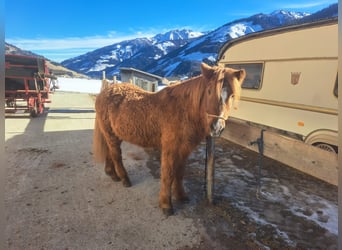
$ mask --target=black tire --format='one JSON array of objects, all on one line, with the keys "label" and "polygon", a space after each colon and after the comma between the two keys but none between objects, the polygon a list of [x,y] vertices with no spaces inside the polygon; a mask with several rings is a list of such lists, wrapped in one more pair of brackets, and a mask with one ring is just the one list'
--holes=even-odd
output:
[{"label": "black tire", "polygon": [[38,108],[32,108],[30,111],[30,116],[34,118],[38,116],[37,109]]}]

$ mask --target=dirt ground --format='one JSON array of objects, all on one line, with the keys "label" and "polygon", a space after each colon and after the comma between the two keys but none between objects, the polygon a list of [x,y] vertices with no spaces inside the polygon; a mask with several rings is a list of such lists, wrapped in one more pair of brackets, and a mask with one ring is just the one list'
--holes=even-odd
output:
[{"label": "dirt ground", "polygon": [[212,249],[337,249],[337,187],[328,184],[294,170],[265,157],[260,174],[260,196],[256,195],[259,178],[257,164],[259,155],[222,139],[216,139],[215,190],[214,205],[209,205],[205,198],[205,143],[201,144],[189,158],[186,171],[185,187],[190,197],[190,202],[186,204],[175,204],[175,215],[165,218],[158,207],[159,179],[159,153],[154,150],[141,148],[125,143],[123,144],[124,162],[133,186],[125,189],[120,183],[113,182],[104,172],[102,165],[95,165],[92,161],[92,131],[95,117],[93,99],[88,94],[56,92],[52,98],[52,103],[48,105],[46,114],[31,120],[27,114],[7,115],[5,123],[6,138],[5,149],[7,161],[5,192],[6,225],[5,229],[7,249],[173,249],[184,250],[197,249],[201,250]]}]

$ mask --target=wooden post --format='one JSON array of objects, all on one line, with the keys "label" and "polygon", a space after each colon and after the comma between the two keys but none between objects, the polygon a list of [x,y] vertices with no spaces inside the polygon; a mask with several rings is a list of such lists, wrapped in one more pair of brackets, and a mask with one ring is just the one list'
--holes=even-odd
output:
[{"label": "wooden post", "polygon": [[105,80],[106,79],[106,75],[105,71],[101,72],[103,73],[102,76],[103,76],[102,80]]},{"label": "wooden post", "polygon": [[212,204],[213,204],[213,200],[214,180],[214,159],[215,143],[214,138],[210,136],[209,135],[206,139],[207,147],[207,154],[206,169],[207,193],[207,198],[209,203]]},{"label": "wooden post", "polygon": [[113,83],[115,84],[117,81],[117,79],[115,75],[113,77]]}]

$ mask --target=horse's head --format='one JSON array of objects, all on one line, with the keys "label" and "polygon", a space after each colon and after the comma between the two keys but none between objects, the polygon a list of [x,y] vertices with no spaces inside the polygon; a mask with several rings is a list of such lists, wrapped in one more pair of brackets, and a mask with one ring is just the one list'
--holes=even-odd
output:
[{"label": "horse's head", "polygon": [[208,122],[209,132],[210,135],[215,137],[220,136],[225,127],[231,108],[236,108],[238,102],[240,98],[241,86],[246,76],[246,73],[244,69],[238,70],[230,68],[226,68],[218,66],[211,67],[203,63],[201,64],[202,75],[205,80],[206,84],[206,90],[204,94],[204,99],[203,99]]}]

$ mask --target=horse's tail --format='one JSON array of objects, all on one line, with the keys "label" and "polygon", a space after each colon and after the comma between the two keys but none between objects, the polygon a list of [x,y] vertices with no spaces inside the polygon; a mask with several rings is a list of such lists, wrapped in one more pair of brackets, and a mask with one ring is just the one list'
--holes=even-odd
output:
[{"label": "horse's tail", "polygon": [[106,157],[108,152],[108,147],[104,137],[99,127],[99,120],[96,115],[95,122],[95,123],[93,135],[93,157],[95,162],[101,163],[105,162]]}]

